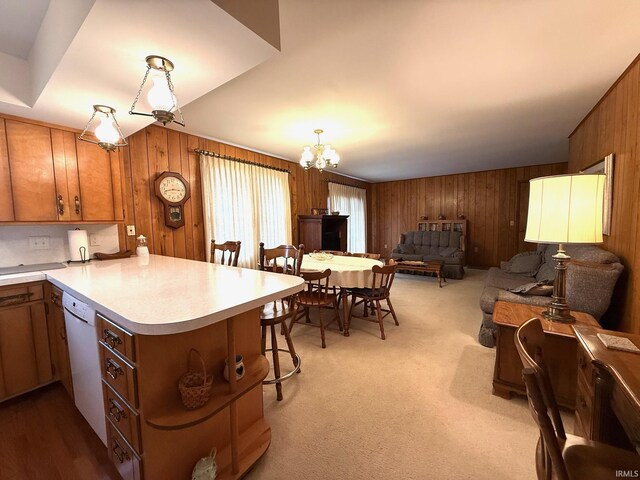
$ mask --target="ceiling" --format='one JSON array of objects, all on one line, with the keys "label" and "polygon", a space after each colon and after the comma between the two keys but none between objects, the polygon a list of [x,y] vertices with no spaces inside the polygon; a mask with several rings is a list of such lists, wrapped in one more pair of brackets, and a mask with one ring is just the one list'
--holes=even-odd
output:
[{"label": "ceiling", "polygon": [[337,149],[342,159],[338,172],[373,181],[391,180],[568,160],[568,135],[640,51],[640,3],[636,0],[495,0],[491,1],[463,0],[325,0],[321,2],[280,0],[282,53],[183,108],[188,130],[297,161],[303,145],[315,144],[314,128],[324,128],[322,139]]},{"label": "ceiling", "polygon": [[126,115],[145,69],[144,57],[149,54],[167,55],[176,65],[173,78],[187,124],[186,131],[297,161],[302,147],[315,143],[314,128],[324,128],[323,142],[332,144],[342,156],[339,172],[374,182],[567,160],[567,136],[640,51],[640,3],[636,0],[482,0],[332,0],[314,1],[280,0],[281,54],[276,41],[268,42],[241,23],[234,2],[218,0],[234,17],[210,0],[29,0],[10,0],[0,3],[0,112],[83,129],[94,103],[113,105],[125,135],[131,134],[149,123],[149,118]]}]

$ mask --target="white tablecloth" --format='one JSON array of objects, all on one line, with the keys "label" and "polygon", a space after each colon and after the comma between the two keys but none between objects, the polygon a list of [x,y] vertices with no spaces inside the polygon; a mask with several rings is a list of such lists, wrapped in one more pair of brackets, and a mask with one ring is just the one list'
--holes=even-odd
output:
[{"label": "white tablecloth", "polygon": [[383,262],[376,260],[357,257],[341,256],[334,256],[330,259],[322,261],[313,258],[308,255],[304,255],[301,267],[301,271],[322,271],[326,269],[331,269],[331,275],[329,279],[329,285],[338,287],[355,288],[370,287],[372,282],[373,275],[371,270],[374,265],[382,266]]}]

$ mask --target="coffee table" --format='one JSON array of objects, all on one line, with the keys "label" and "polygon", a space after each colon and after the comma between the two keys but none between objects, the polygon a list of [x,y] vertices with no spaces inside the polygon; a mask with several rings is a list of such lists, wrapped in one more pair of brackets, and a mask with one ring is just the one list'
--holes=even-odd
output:
[{"label": "coffee table", "polygon": [[442,280],[446,281],[443,271],[444,261],[400,261],[397,262],[398,270],[405,270],[419,272],[424,272],[434,274],[437,276],[439,283],[439,287],[442,288]]},{"label": "coffee table", "polygon": [[497,327],[496,356],[493,383],[493,394],[508,399],[515,395],[527,395],[522,376],[522,364],[516,349],[514,339],[517,328],[531,318],[538,317],[541,321],[545,336],[545,359],[556,398],[560,405],[571,409],[575,409],[578,365],[577,354],[577,343],[572,326],[600,327],[599,323],[588,313],[571,311],[576,320],[573,324],[554,322],[545,319],[542,314],[546,307],[518,304],[498,300],[494,305],[493,320]]}]

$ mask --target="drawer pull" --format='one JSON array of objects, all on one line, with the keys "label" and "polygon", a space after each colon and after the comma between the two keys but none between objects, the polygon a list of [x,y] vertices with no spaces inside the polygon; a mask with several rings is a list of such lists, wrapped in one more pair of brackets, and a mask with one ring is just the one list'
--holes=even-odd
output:
[{"label": "drawer pull", "polygon": [[131,458],[128,453],[120,444],[116,438],[112,438],[112,451],[113,453],[121,464],[125,462],[130,460]]},{"label": "drawer pull", "polygon": [[122,368],[115,362],[111,359],[110,358],[106,360],[106,362],[105,369],[106,367],[106,372],[112,379],[116,380],[119,376],[124,375],[124,372]]},{"label": "drawer pull", "polygon": [[121,345],[122,341],[118,335],[110,330],[106,328],[105,328],[103,332],[104,333],[103,338],[104,342],[112,349],[116,349],[116,345]]},{"label": "drawer pull", "polygon": [[113,399],[109,398],[109,416],[114,419],[115,422],[119,423],[121,419],[126,419],[127,415],[126,411],[118,404],[118,402]]},{"label": "drawer pull", "polygon": [[0,306],[9,305],[20,303],[24,302],[29,301],[29,297],[33,295],[33,292],[28,292],[24,293],[0,297]]}]

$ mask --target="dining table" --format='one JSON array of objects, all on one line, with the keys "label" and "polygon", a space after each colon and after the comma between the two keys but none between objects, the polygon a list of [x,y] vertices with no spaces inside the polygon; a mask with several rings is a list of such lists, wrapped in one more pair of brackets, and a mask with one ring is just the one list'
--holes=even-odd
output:
[{"label": "dining table", "polygon": [[344,321],[344,336],[349,336],[349,326],[347,321],[349,313],[348,300],[348,288],[364,288],[372,286],[373,276],[372,267],[376,265],[383,266],[383,262],[379,260],[357,257],[336,255],[318,254],[311,253],[303,256],[301,267],[302,272],[331,270],[331,274],[328,280],[328,286],[340,288],[340,293],[342,305]]}]

